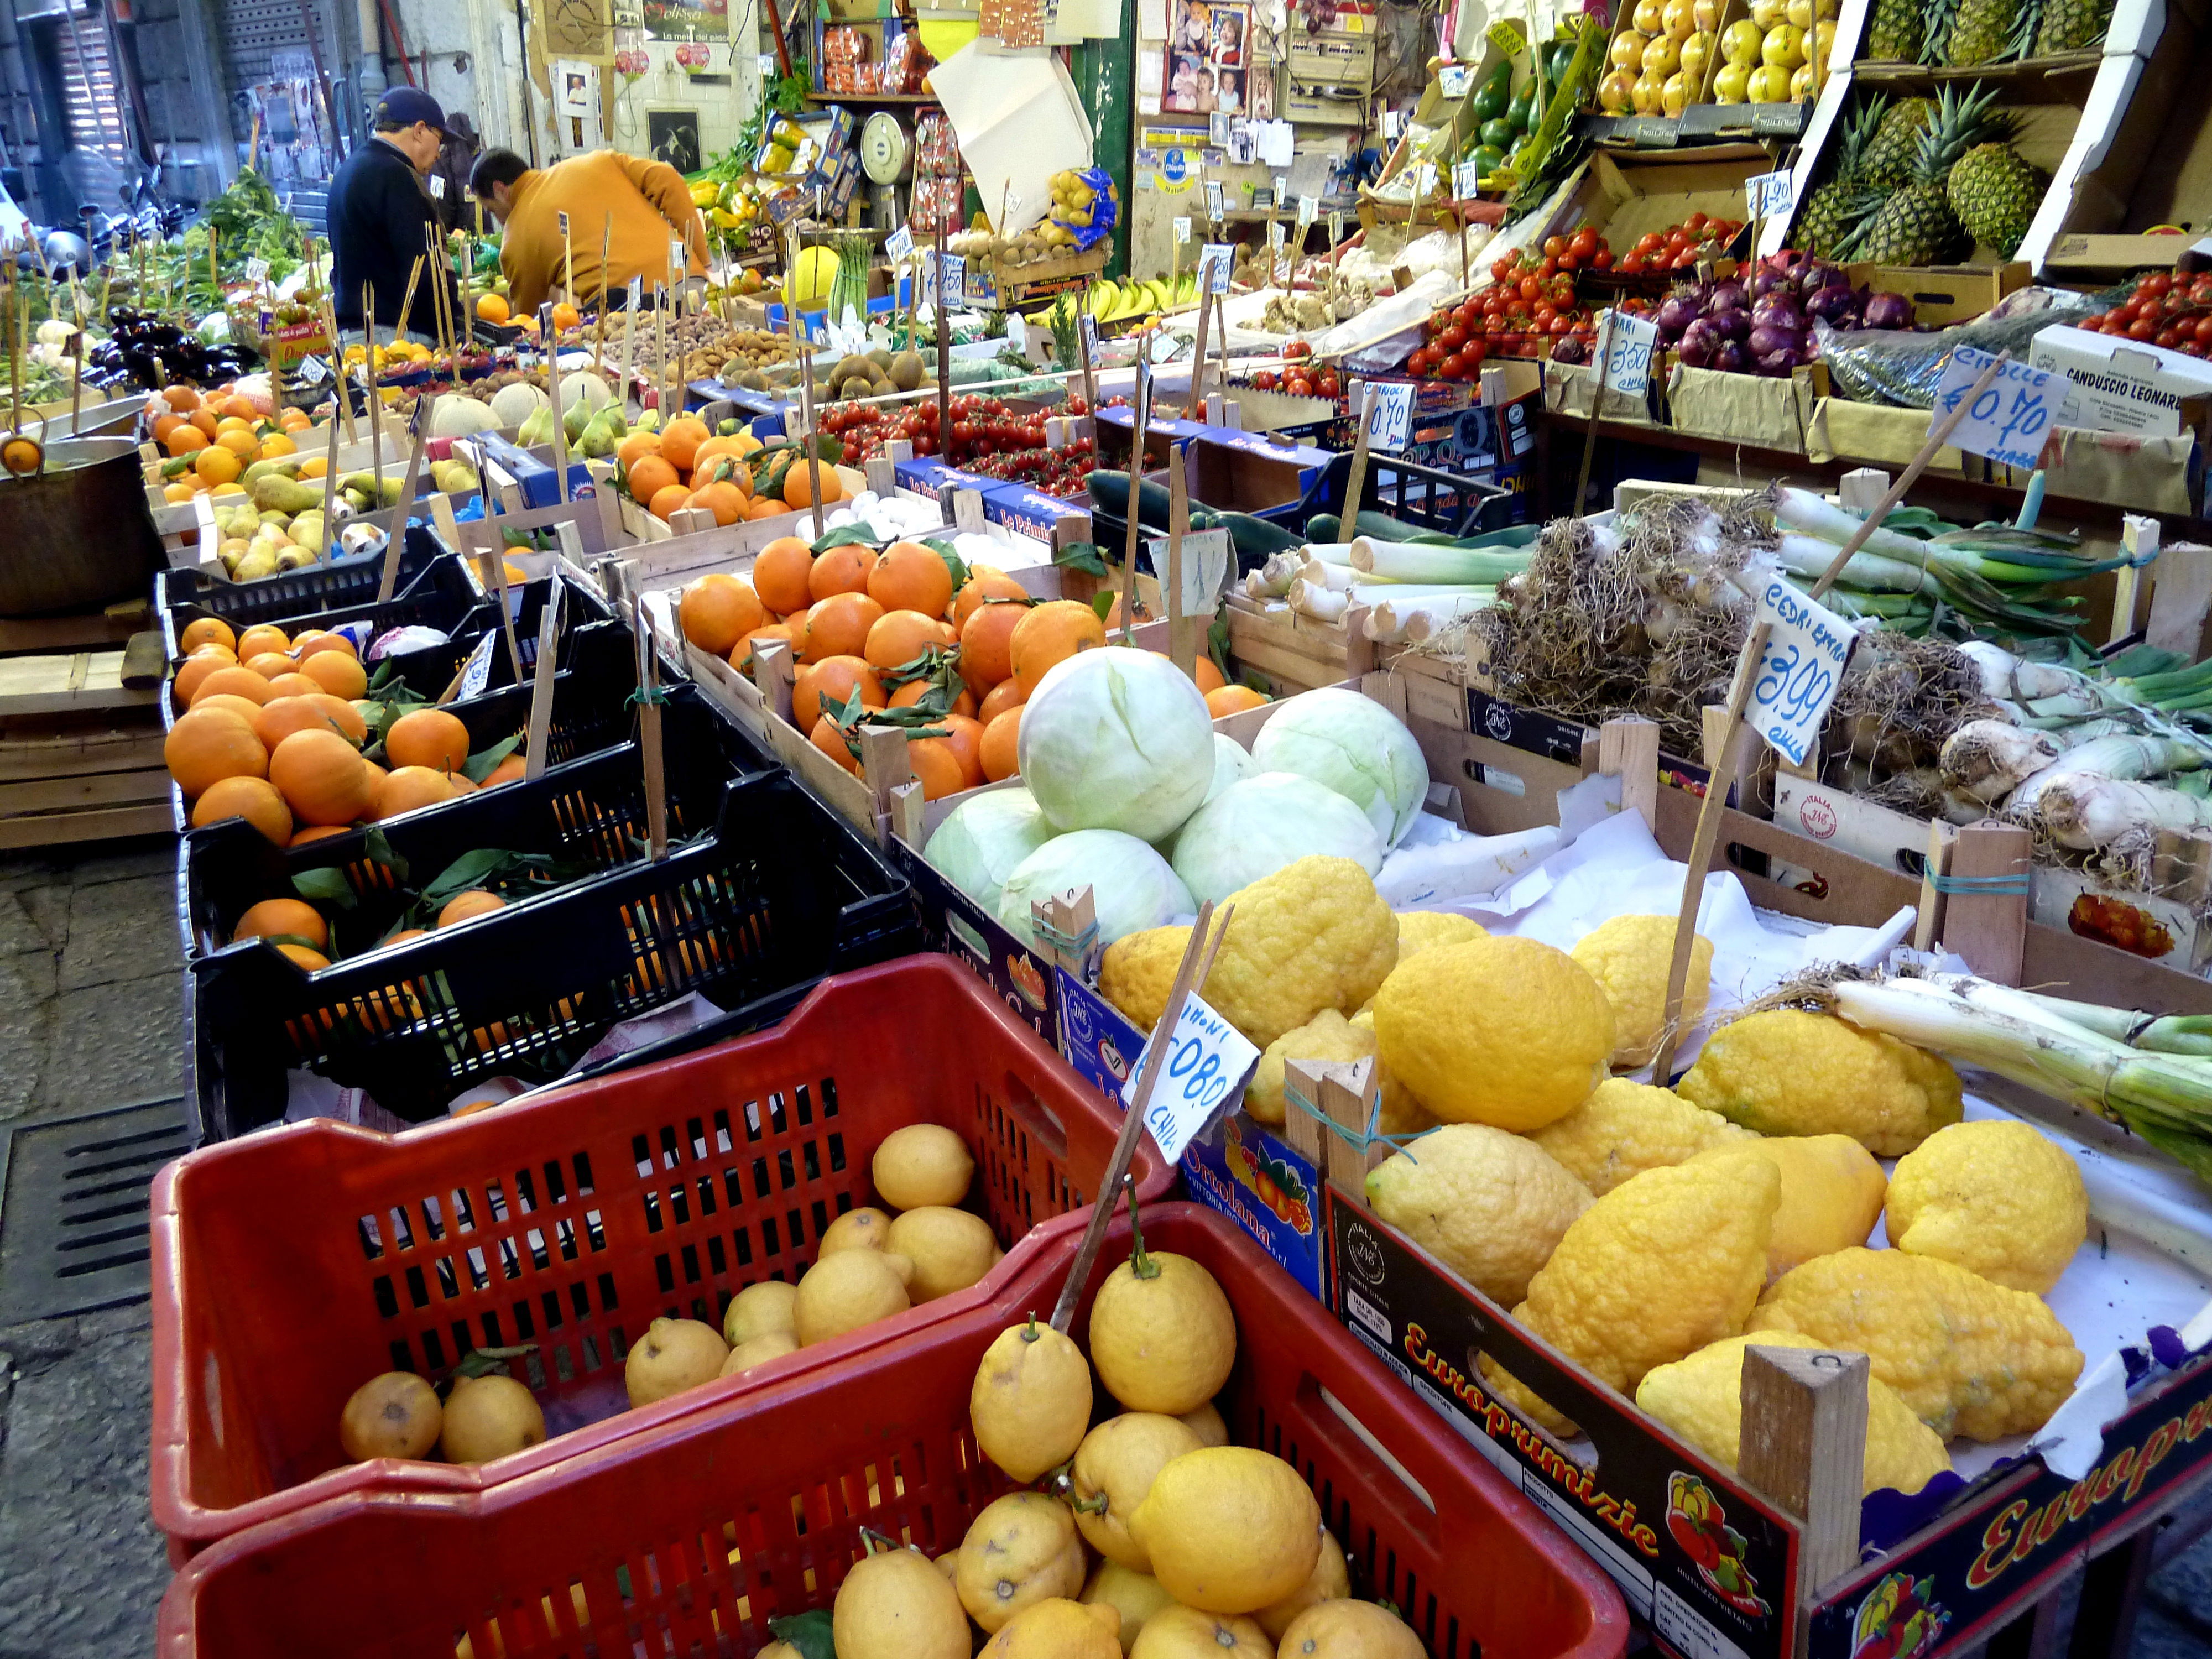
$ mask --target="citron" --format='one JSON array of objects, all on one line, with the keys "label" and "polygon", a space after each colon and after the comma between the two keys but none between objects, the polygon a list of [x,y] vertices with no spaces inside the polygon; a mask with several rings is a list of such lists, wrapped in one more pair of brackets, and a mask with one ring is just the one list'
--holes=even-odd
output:
[{"label": "citron", "polygon": [[1253,1616],[1271,1639],[1278,1642],[1292,1622],[1310,1607],[1326,1602],[1351,1595],[1348,1566],[1344,1553],[1333,1534],[1324,1528],[1321,1535],[1321,1548],[1313,1569],[1304,1585],[1287,1597],[1259,1611]]},{"label": "citron", "polygon": [[1148,1620],[1131,1650],[1131,1659],[1274,1659],[1274,1645],[1262,1627],[1249,1617],[1209,1613],[1183,1605],[1170,1605]]},{"label": "citron", "polygon": [[1125,1655],[1132,1649],[1145,1624],[1155,1613],[1176,1604],[1154,1577],[1108,1559],[1094,1569],[1079,1599],[1084,1603],[1112,1606],[1120,1616],[1120,1641]]},{"label": "citron", "polygon": [[799,1346],[795,1336],[789,1331],[770,1329],[731,1347],[720,1371],[722,1377],[740,1375],[772,1360],[797,1351]]},{"label": "citron", "polygon": [[442,1425],[443,1409],[433,1386],[422,1377],[411,1372],[387,1372],[373,1378],[354,1392],[341,1412],[339,1442],[347,1456],[356,1462],[382,1456],[421,1461],[436,1446]]},{"label": "citron", "polygon": [[732,1349],[763,1334],[780,1331],[788,1334],[795,1329],[793,1309],[797,1286],[783,1281],[769,1279],[747,1287],[734,1297],[723,1316],[723,1335]]},{"label": "citron", "polygon": [[1105,1602],[1082,1603],[1063,1598],[1052,1598],[1034,1604],[1008,1623],[980,1650],[979,1659],[1115,1659],[1122,1651],[1118,1640],[1119,1611]]},{"label": "citron", "polygon": [[1426,1659],[1425,1650],[1415,1632],[1395,1613],[1374,1603],[1342,1599],[1322,1603],[1302,1613],[1283,1633],[1277,1648],[1278,1659]]},{"label": "citron", "polygon": [[884,1249],[891,1218],[880,1210],[863,1206],[838,1217],[823,1231],[817,1253],[822,1259],[842,1251],[858,1249]]},{"label": "citron", "polygon": [[983,1455],[1017,1481],[1029,1482],[1073,1457],[1085,1436],[1093,1405],[1090,1365],[1072,1339],[1033,1318],[1002,1331],[986,1352],[971,1389],[970,1416],[978,1446]]},{"label": "citron", "polygon": [[[1569,954],[1603,989],[1613,1012],[1616,1042],[1612,1064],[1627,1070],[1649,1064],[1656,1054],[1665,1027],[1665,1005],[1678,919],[1669,915],[1630,915],[1612,917],[1578,941]],[[1679,1018],[1679,1026],[1686,1030],[1702,1018],[1709,996],[1713,944],[1699,934],[1693,936]]]},{"label": "citron", "polygon": [[1767,1247],[1767,1281],[1771,1283],[1804,1261],[1865,1243],[1882,1210],[1887,1184],[1879,1163],[1855,1139],[1841,1133],[1814,1136],[1759,1138],[1727,1143],[1700,1152],[1688,1162],[1741,1170],[1748,1159],[1772,1163],[1781,1176],[1780,1197]]},{"label": "citron", "polygon": [[1131,1536],[1151,1555],[1155,1577],[1180,1603],[1210,1612],[1248,1614],[1282,1601],[1306,1583],[1320,1552],[1321,1514],[1313,1494],[1290,1464],[1252,1448],[1230,1446],[1192,1451],[1164,1465],[1131,1521]]},{"label": "citron", "polygon": [[953,1130],[937,1124],[913,1124],[895,1131],[879,1145],[872,1161],[872,1176],[877,1191],[893,1209],[903,1210],[929,1206],[957,1206],[966,1195],[975,1164],[966,1142]]},{"label": "citron", "polygon": [[969,1659],[971,1646],[967,1618],[957,1593],[934,1565],[917,1550],[896,1548],[870,1555],[853,1566],[838,1589],[832,1611],[833,1646],[840,1659]]},{"label": "citron", "polygon": [[[1899,1160],[1887,1190],[1887,1231],[1893,1246],[1909,1253],[1946,1260],[2008,1288],[2042,1295],[2055,1285],[2086,1238],[2087,1201],[2081,1171],[2069,1155],[2031,1125],[2017,1121],[1979,1121],[1943,1127]],[[1785,1167],[1784,1208],[1789,1208],[1789,1173]]]},{"label": "citron", "polygon": [[1207,1269],[1192,1259],[1168,1252],[1146,1252],[1139,1232],[1131,1257],[1110,1273],[1094,1298],[1090,1317],[1090,1355],[1109,1394],[1130,1410],[1178,1415],[1211,1400],[1224,1383],[1236,1357],[1237,1327],[1226,1297]]},{"label": "citron", "polygon": [[624,1382],[632,1408],[650,1405],[719,1376],[730,1349],[713,1326],[694,1320],[659,1317],[653,1321],[644,1339],[631,1347],[625,1360]]},{"label": "citron", "polygon": [[905,1280],[911,1272],[911,1261],[878,1250],[857,1248],[821,1257],[799,1281],[793,1305],[793,1333],[802,1347],[829,1340],[880,1319],[907,1310],[912,1304]]},{"label": "citron", "polygon": [[1042,1492],[1019,1492],[1003,1496],[985,1507],[970,1524],[960,1547],[956,1581],[959,1601],[986,1633],[996,1632],[1024,1607],[1048,1598],[1073,1599],[1080,1592],[1085,1576],[1087,1558],[1067,1504]]},{"label": "citron", "polygon": [[458,1464],[481,1463],[540,1443],[547,1437],[543,1413],[529,1389],[514,1377],[496,1374],[456,1379],[445,1406],[440,1445],[447,1461]]},{"label": "citron", "polygon": [[1113,1417],[1090,1431],[1077,1450],[1070,1473],[1076,1525],[1092,1547],[1109,1560],[1141,1572],[1152,1572],[1151,1557],[1129,1534],[1128,1520],[1149,1493],[1159,1470],[1178,1455],[1202,1449],[1198,1437],[1177,1418],[1148,1412],[1131,1412]]},{"label": "citron", "polygon": [[1571,1224],[1591,1206],[1592,1196],[1582,1182],[1533,1141],[1485,1125],[1448,1123],[1379,1165],[1366,1176],[1364,1190],[1378,1217],[1401,1230],[1459,1276],[1506,1308],[1517,1304]]},{"label": "citron", "polygon": [[967,1212],[939,1206],[927,1206],[906,1211],[890,1222],[886,1238],[886,1249],[910,1259],[915,1266],[909,1292],[916,1304],[930,1301],[977,1283],[1003,1255],[988,1223]]},{"label": "citron", "polygon": [[1226,1425],[1216,1406],[1209,1400],[1192,1410],[1180,1414],[1178,1419],[1197,1436],[1202,1446],[1212,1447],[1224,1446],[1231,1443]]}]

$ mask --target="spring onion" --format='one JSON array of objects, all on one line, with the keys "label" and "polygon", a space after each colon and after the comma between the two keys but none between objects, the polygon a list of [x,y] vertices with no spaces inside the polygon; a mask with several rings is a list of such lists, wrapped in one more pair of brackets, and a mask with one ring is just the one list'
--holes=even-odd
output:
[{"label": "spring onion", "polygon": [[2059,746],[2041,732],[2025,730],[2007,721],[1984,719],[1969,721],[1954,732],[1942,746],[1938,764],[1947,785],[1991,806],[2008,796],[2021,782],[2048,767],[2058,758]]},{"label": "spring onion", "polygon": [[2090,772],[2063,771],[2051,777],[2038,790],[2033,805],[2036,825],[2063,846],[2081,851],[2111,847],[2133,833],[2212,831],[2212,801],[2169,787]]},{"label": "spring onion", "polygon": [[1494,588],[1467,587],[1425,593],[1416,592],[1408,597],[1394,594],[1379,599],[1370,608],[1364,629],[1368,637],[1382,642],[1401,638],[1416,645],[1428,639],[1445,627],[1495,603]]}]

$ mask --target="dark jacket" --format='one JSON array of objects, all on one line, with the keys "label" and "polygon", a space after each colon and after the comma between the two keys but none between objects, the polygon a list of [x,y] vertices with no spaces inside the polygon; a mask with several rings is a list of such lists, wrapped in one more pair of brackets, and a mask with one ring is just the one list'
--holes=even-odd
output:
[{"label": "dark jacket", "polygon": [[[340,328],[362,328],[362,288],[365,283],[373,286],[377,323],[387,328],[398,323],[416,258],[426,252],[426,228],[435,224],[432,202],[407,158],[392,144],[371,137],[342,165],[332,181],[328,198],[328,228],[334,263],[335,311]],[[410,310],[410,328],[430,333],[433,270],[427,265]]]}]

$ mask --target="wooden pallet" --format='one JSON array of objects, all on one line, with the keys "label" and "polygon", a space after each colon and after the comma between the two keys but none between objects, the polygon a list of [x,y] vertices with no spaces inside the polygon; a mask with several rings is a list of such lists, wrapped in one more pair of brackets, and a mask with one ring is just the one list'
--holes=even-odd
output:
[{"label": "wooden pallet", "polygon": [[151,705],[137,710],[94,710],[0,718],[0,849],[13,849],[173,831],[175,828],[169,777],[162,759],[163,732]]}]

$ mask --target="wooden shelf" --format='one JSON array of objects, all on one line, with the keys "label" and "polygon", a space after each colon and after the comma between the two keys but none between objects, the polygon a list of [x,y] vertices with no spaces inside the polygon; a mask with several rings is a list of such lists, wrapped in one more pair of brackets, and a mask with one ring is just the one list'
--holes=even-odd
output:
[{"label": "wooden shelf", "polygon": [[862,106],[901,106],[936,105],[940,100],[933,94],[858,93],[833,93],[823,91],[811,91],[805,94],[805,101],[812,104],[847,104]]},{"label": "wooden shelf", "polygon": [[1951,82],[1987,82],[2019,88],[2059,82],[2093,79],[2103,60],[2101,52],[2091,51],[1970,67],[1953,67],[1893,62],[1861,62],[1852,66],[1852,83],[1874,88],[1931,88]]}]

